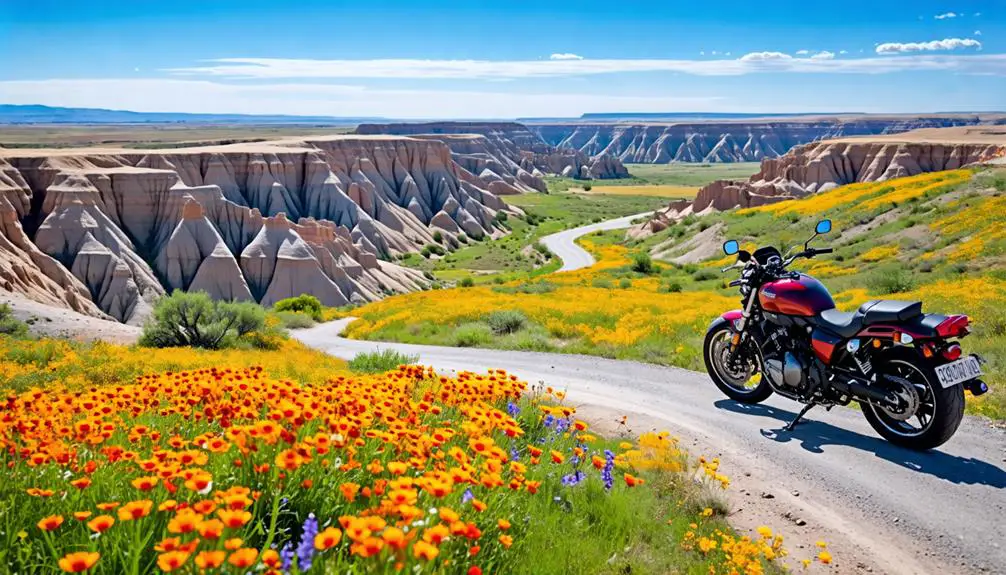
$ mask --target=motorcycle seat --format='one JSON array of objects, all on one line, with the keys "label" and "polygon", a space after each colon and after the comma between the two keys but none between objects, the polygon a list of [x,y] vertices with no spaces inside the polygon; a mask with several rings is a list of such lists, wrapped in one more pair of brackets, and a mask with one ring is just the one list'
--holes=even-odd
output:
[{"label": "motorcycle seat", "polygon": [[924,326],[925,318],[922,313],[922,302],[909,302],[893,300],[874,300],[865,303],[855,312],[843,312],[836,309],[830,309],[819,313],[817,317],[817,324],[822,328],[846,339],[854,336],[866,326],[885,323],[907,324]]}]

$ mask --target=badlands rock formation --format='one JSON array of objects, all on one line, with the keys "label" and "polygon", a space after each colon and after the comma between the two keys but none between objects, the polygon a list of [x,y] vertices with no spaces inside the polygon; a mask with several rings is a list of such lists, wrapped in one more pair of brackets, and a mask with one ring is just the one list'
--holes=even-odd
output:
[{"label": "badlands rock formation", "polygon": [[712,209],[724,210],[736,207],[749,207],[801,197],[849,183],[878,181],[936,171],[949,170],[1006,157],[1006,129],[989,127],[921,130],[898,135],[865,138],[850,138],[814,143],[798,147],[780,158],[763,160],[760,172],[746,181],[717,181],[700,189],[694,201],[676,201],[652,224],[657,227],[666,225],[666,218]]},{"label": "badlands rock formation", "polygon": [[821,140],[847,136],[895,134],[915,129],[975,125],[983,121],[979,116],[969,115],[914,117],[907,116],[875,117],[802,118],[789,120],[624,124],[613,123],[597,124],[564,123],[560,124],[529,124],[528,128],[547,143],[560,149],[576,150],[590,157],[613,156],[626,163],[717,162],[759,161],[784,155],[796,146]]},{"label": "badlands rock formation", "polygon": [[339,136],[310,139],[148,152],[132,150],[0,150],[0,287],[41,302],[64,306],[86,314],[135,324],[143,320],[156,296],[175,289],[205,291],[222,300],[253,300],[268,306],[283,298],[309,293],[331,306],[375,300],[386,294],[420,289],[426,283],[420,273],[381,260],[431,244],[436,230],[451,244],[461,232],[475,238],[496,234],[493,224],[497,211],[507,207],[472,174],[455,163],[447,146],[440,142],[398,137]]},{"label": "badlands rock formation", "polygon": [[556,175],[581,179],[607,179],[628,177],[628,172],[618,159],[604,154],[589,156],[576,150],[559,148],[548,144],[522,124],[509,122],[434,122],[409,124],[363,124],[357,127],[357,134],[399,134],[443,141],[450,147],[456,161],[469,171],[477,175],[492,190],[502,193],[516,193],[524,191],[546,191],[543,176]]}]

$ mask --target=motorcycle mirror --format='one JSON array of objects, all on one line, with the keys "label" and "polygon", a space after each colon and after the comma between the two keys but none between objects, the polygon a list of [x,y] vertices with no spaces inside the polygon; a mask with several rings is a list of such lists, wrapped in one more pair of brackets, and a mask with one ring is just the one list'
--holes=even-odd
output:
[{"label": "motorcycle mirror", "polygon": [[734,240],[727,240],[723,245],[723,250],[726,255],[732,255],[737,254],[740,250],[738,241]]},{"label": "motorcycle mirror", "polygon": [[752,259],[751,253],[745,250],[738,251],[738,261],[746,263]]},{"label": "motorcycle mirror", "polygon": [[815,230],[817,234],[826,234],[830,232],[832,228],[832,223],[830,219],[820,220],[816,226]]}]

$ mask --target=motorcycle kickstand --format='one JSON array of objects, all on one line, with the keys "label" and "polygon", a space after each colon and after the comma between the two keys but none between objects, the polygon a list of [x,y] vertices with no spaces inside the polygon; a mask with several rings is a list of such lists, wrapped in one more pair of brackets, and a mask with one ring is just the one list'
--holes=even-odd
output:
[{"label": "motorcycle kickstand", "polygon": [[809,403],[800,411],[796,418],[791,421],[784,429],[786,431],[792,431],[796,424],[801,421],[801,420],[808,411],[817,405],[816,403]]}]

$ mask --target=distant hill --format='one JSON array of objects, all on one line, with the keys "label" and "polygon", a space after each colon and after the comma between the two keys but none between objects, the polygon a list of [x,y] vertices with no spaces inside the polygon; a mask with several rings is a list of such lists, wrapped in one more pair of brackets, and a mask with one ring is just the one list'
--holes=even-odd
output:
[{"label": "distant hill", "polygon": [[0,124],[158,124],[173,123],[196,124],[237,124],[260,125],[264,124],[346,126],[350,126],[365,122],[386,121],[384,117],[339,117],[317,116],[275,115],[216,114],[152,113],[102,109],[53,107],[41,105],[18,105],[0,104]]}]

